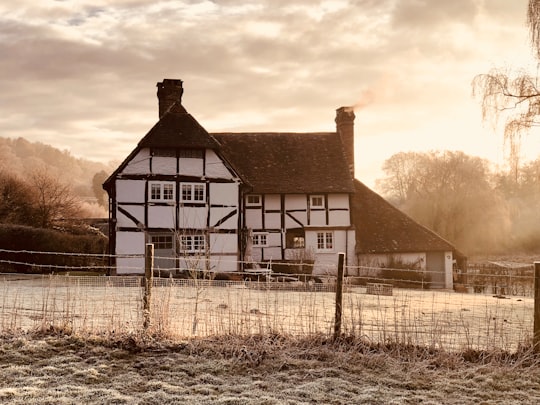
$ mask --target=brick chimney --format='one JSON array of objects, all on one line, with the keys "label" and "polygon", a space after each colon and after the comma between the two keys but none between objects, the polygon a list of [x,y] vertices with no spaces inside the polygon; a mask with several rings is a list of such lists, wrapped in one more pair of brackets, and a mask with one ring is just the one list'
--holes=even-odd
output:
[{"label": "brick chimney", "polygon": [[350,172],[353,179],[355,178],[354,171],[354,122],[355,116],[353,107],[341,107],[336,110],[336,116],[335,120],[336,124],[336,130],[341,139]]},{"label": "brick chimney", "polygon": [[157,83],[157,95],[159,102],[159,118],[161,119],[164,114],[169,111],[178,112],[185,111],[181,105],[181,100],[183,92],[182,80],[176,79],[164,79],[163,81]]}]

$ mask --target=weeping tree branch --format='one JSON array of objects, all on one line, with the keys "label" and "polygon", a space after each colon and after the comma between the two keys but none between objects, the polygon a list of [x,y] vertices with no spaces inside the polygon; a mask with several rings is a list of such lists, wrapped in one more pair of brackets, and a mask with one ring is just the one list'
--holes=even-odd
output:
[{"label": "weeping tree branch", "polygon": [[[537,76],[532,76],[523,71],[512,77],[509,72],[499,69],[494,69],[488,73],[478,75],[473,79],[472,86],[473,95],[481,100],[482,117],[483,121],[490,121],[496,126],[500,120],[504,118],[504,139],[510,144],[509,163],[517,178],[517,171],[519,164],[521,137],[533,127],[540,125],[540,90]],[[540,0],[529,0],[527,12],[527,21],[532,49],[536,58],[540,63]]]}]

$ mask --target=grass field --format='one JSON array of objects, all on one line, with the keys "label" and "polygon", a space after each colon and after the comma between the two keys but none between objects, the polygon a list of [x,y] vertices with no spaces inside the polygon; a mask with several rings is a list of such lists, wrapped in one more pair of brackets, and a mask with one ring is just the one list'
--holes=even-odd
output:
[{"label": "grass field", "polygon": [[497,351],[452,353],[425,350],[402,345],[383,347],[352,340],[336,342],[314,337],[302,339],[280,336],[239,338],[227,336],[171,342],[127,334],[115,337],[82,337],[77,335],[47,334],[0,335],[0,403],[14,405],[53,404],[57,405],[78,404],[239,404],[448,404],[536,404],[540,402],[540,359],[527,352],[511,355]]},{"label": "grass field", "polygon": [[[452,350],[517,350],[520,346],[530,343],[533,325],[533,299],[525,297],[510,297],[437,291],[394,289],[391,296],[366,294],[366,288],[349,286],[344,294],[342,331],[347,335],[365,338],[374,344],[391,342]],[[333,332],[335,310],[335,293],[323,291],[286,291],[266,288],[259,284],[226,283],[219,287],[198,281],[182,282],[164,279],[159,281],[152,289],[150,318],[151,322],[150,333],[176,339],[220,335],[280,334],[304,337],[322,334],[329,335]],[[141,280],[137,278],[75,277],[60,276],[31,278],[15,276],[0,278],[0,331],[29,331],[53,329],[87,333],[139,333],[144,320]]]}]

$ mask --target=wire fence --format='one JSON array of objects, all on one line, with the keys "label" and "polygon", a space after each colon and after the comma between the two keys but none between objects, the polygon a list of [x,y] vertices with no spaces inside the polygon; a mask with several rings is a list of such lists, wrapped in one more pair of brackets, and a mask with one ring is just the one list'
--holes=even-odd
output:
[{"label": "wire fence", "polygon": [[[94,266],[89,273],[87,266],[48,265],[47,271],[54,274],[36,274],[9,272],[12,259],[6,260],[0,250],[0,265],[4,272],[0,274],[0,332],[58,329],[80,333],[105,334],[138,333],[146,329],[155,334],[173,338],[233,334],[247,335],[277,333],[298,336],[331,335],[334,330],[336,313],[336,265],[318,274],[286,272],[274,272],[268,262],[252,265],[244,271],[226,275],[198,268],[169,270],[166,277],[152,277],[150,306],[145,309],[145,295],[148,291],[144,276],[108,276],[109,266]],[[341,325],[342,333],[361,337],[374,343],[399,343],[435,347],[450,350],[477,349],[496,349],[513,351],[532,342],[534,317],[534,265],[514,270],[489,270],[489,266],[456,274],[453,283],[461,287],[457,290],[429,289],[429,273],[414,270],[361,267],[345,267]],[[17,262],[17,266],[24,266],[35,269],[33,263]],[[84,275],[98,270],[102,275]],[[31,252],[36,256],[42,252]]]}]

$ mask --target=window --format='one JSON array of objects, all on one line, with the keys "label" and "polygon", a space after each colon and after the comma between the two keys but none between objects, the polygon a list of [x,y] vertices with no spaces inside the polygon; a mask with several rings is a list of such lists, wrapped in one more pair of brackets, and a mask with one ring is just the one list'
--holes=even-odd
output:
[{"label": "window", "polygon": [[310,206],[312,209],[315,208],[323,208],[325,207],[324,202],[324,197],[321,195],[314,195],[310,197]]},{"label": "window", "polygon": [[252,195],[247,195],[246,201],[246,205],[249,206],[257,206],[261,204],[261,196],[256,194],[250,194]]},{"label": "window", "polygon": [[305,233],[303,229],[299,228],[297,229],[288,229],[286,233],[286,247],[290,249],[301,249],[305,248]]},{"label": "window", "polygon": [[181,183],[181,201],[186,202],[203,203],[205,200],[206,188],[205,184],[201,183]]},{"label": "window", "polygon": [[154,243],[154,249],[157,250],[161,250],[165,249],[172,250],[173,248],[173,236],[171,235],[152,235],[150,240],[153,245]]},{"label": "window", "polygon": [[150,193],[149,199],[152,201],[174,201],[174,196],[175,184],[171,182],[150,182],[149,195]]},{"label": "window", "polygon": [[179,152],[179,157],[182,158],[192,158],[203,159],[204,151],[205,150],[199,149],[181,149]]},{"label": "window", "polygon": [[333,250],[333,233],[331,232],[317,232],[317,248],[319,251],[324,250]]},{"label": "window", "polygon": [[254,233],[253,236],[253,246],[257,246],[262,247],[267,246],[267,233]]},{"label": "window", "polygon": [[205,251],[205,239],[204,235],[182,235],[180,239],[181,247],[181,251],[189,253],[200,253]]}]

